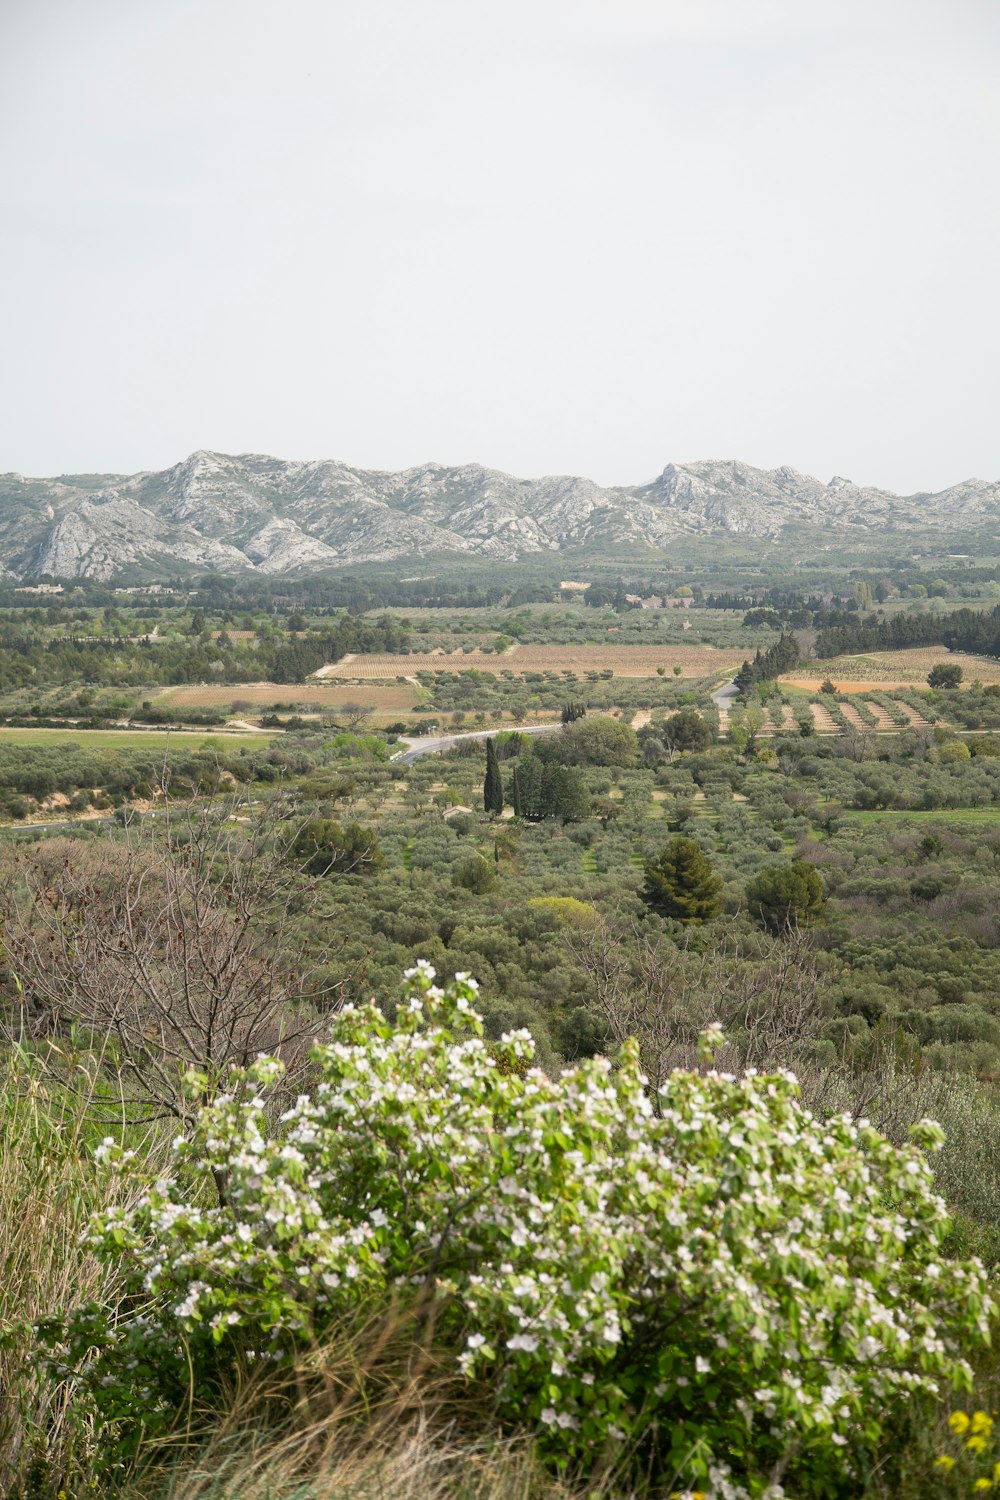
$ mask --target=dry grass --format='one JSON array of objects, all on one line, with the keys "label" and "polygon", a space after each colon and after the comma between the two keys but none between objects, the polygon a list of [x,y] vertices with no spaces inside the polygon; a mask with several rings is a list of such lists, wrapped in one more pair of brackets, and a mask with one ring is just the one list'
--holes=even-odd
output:
[{"label": "dry grass", "polygon": [[[398,1393],[383,1404],[356,1414],[335,1408],[319,1412],[307,1399],[293,1408],[283,1428],[254,1426],[255,1410],[238,1400],[218,1423],[200,1451],[185,1453],[161,1486],[145,1493],[159,1500],[271,1500],[286,1496],[301,1500],[489,1500],[585,1500],[623,1499],[626,1492],[595,1483],[582,1492],[543,1472],[526,1443],[512,1444],[497,1437],[473,1438],[460,1411],[449,1413],[415,1394]],[[481,1428],[489,1435],[489,1421]]]},{"label": "dry grass", "polygon": [[659,647],[639,646],[518,646],[500,655],[480,651],[443,653],[373,654],[347,658],[324,669],[327,676],[356,681],[390,681],[398,675],[412,676],[419,672],[460,672],[473,669],[497,674],[505,669],[519,675],[529,672],[575,672],[578,676],[590,671],[612,670],[616,677],[654,677],[661,666],[671,678],[675,664],[680,666],[682,678],[699,678],[736,670],[747,655],[745,650],[671,644]]},{"label": "dry grass", "polygon": [[[286,1375],[237,1372],[210,1409],[184,1408],[171,1435],[141,1446],[131,1472],[112,1491],[123,1500],[457,1500],[627,1500],[634,1492],[610,1474],[577,1486],[541,1468],[529,1438],[509,1439],[501,1434],[482,1393],[460,1381],[414,1340],[414,1314],[340,1329],[335,1344],[317,1347]],[[15,1326],[93,1301],[113,1315],[123,1293],[115,1272],[80,1248],[80,1235],[92,1212],[115,1201],[116,1180],[95,1173],[90,1154],[95,1139],[86,1124],[91,1075],[82,1075],[84,1098],[54,1096],[26,1057],[16,1069],[8,1058],[0,1140],[0,1328]],[[72,1391],[39,1378],[38,1353],[27,1331],[0,1352],[0,1495],[20,1500],[112,1493],[93,1487],[92,1471],[103,1439],[74,1409]],[[157,1142],[135,1142],[154,1172],[161,1152]]]},{"label": "dry grass", "polygon": [[207,1412],[199,1433],[178,1433],[178,1459],[155,1490],[143,1489],[150,1500],[352,1500],[640,1500],[654,1500],[622,1479],[622,1466],[631,1460],[621,1454],[578,1484],[541,1466],[529,1434],[512,1437],[500,1431],[486,1390],[457,1378],[452,1359],[435,1355],[416,1334],[419,1315],[411,1311],[341,1325],[335,1342],[314,1348],[293,1371],[271,1376],[259,1368],[225,1394],[218,1410]]}]

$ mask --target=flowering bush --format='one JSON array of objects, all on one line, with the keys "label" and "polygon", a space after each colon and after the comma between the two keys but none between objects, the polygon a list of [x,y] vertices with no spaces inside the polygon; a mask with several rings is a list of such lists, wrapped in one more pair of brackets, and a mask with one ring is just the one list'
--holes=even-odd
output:
[{"label": "flowering bush", "polygon": [[[106,1420],[142,1408],[147,1423],[193,1381],[208,1383],[237,1351],[279,1362],[359,1311],[408,1305],[463,1378],[490,1392],[505,1419],[534,1426],[555,1461],[586,1467],[616,1445],[632,1444],[675,1489],[691,1483],[718,1496],[779,1495],[786,1469],[801,1487],[814,1474],[828,1493],[878,1431],[879,1416],[904,1394],[969,1383],[964,1349],[986,1335],[991,1305],[981,1264],[949,1262],[939,1248],[948,1220],[922,1149],[940,1142],[939,1128],[925,1121],[913,1146],[897,1150],[862,1120],[819,1120],[802,1107],[792,1075],[731,1077],[708,1069],[718,1030],[703,1037],[707,1070],[675,1072],[662,1089],[657,1116],[631,1046],[615,1066],[597,1057],[550,1078],[531,1066],[531,1036],[520,1030],[487,1047],[475,1005],[475,982],[462,975],[442,991],[428,965],[409,972],[411,996],[391,1023],[374,1007],[344,1009],[314,1056],[319,1081],[272,1126],[266,1096],[281,1067],[268,1059],[233,1077],[231,1092],[201,1110],[192,1132],[175,1140],[173,1174],[147,1185],[135,1207],[103,1213],[91,1227],[92,1246],[125,1267],[130,1295],[114,1328],[80,1318],[63,1335],[60,1375],[86,1367]],[[139,1164],[109,1141],[101,1152],[110,1166],[134,1174]],[[217,1185],[213,1195],[194,1189],[199,1173]]]}]

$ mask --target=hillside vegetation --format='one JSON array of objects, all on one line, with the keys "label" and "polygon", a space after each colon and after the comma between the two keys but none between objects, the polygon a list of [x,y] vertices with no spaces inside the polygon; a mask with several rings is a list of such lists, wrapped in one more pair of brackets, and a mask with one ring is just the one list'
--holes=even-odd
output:
[{"label": "hillside vegetation", "polygon": [[[13,1500],[444,1496],[505,1500],[659,1500],[664,1494],[808,1500],[946,1500],[994,1485],[996,1271],[1000,1258],[1000,721],[994,603],[985,569],[916,574],[907,569],[806,594],[779,580],[726,592],[661,580],[666,607],[639,608],[655,578],[592,579],[572,597],[464,601],[441,579],[410,604],[376,581],[352,614],[312,584],[280,600],[207,579],[194,593],[2,595],[0,789],[2,1123],[0,1134],[0,1494]],[[867,641],[891,630],[894,675],[871,673]],[[419,671],[388,671],[419,647]],[[285,659],[297,680],[261,676]]]}]

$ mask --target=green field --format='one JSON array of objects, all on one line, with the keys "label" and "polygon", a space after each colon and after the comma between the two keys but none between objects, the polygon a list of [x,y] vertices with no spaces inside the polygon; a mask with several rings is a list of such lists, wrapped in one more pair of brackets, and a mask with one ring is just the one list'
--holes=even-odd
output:
[{"label": "green field", "polygon": [[868,825],[893,820],[901,822],[912,822],[953,823],[965,826],[981,824],[1000,824],[1000,806],[995,805],[975,808],[916,810],[885,809],[867,810],[845,810],[843,817],[850,824]]},{"label": "green field", "polygon": [[269,743],[271,735],[265,731],[240,733],[229,731],[170,731],[148,730],[140,731],[80,729],[12,728],[0,727],[0,744],[51,745],[63,743],[86,748],[120,749],[130,745],[139,748],[178,746],[187,749],[236,747],[259,748]]}]

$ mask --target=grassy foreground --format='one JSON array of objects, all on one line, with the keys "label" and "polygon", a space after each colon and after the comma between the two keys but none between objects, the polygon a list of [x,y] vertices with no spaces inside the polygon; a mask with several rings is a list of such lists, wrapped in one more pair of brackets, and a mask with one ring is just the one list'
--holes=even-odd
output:
[{"label": "grassy foreground", "polygon": [[[169,1431],[123,1452],[113,1474],[102,1464],[102,1449],[115,1439],[114,1425],[100,1432],[67,1386],[54,1385],[40,1375],[39,1352],[25,1326],[53,1311],[95,1304],[113,1321],[127,1308],[128,1288],[113,1263],[82,1246],[83,1231],[93,1215],[136,1206],[135,1178],[96,1173],[93,1152],[115,1109],[116,1072],[91,1053],[74,1052],[71,1039],[60,1050],[61,1086],[42,1076],[37,1058],[15,1048],[8,1056],[2,1082],[0,1153],[0,1490],[5,1500],[87,1500],[106,1495],[125,1500],[438,1500],[645,1500],[698,1495],[724,1500],[726,1488],[687,1490],[644,1475],[628,1447],[582,1478],[562,1468],[551,1447],[543,1463],[529,1435],[502,1429],[480,1386],[464,1387],[416,1335],[413,1313],[365,1315],[340,1323],[336,1339],[303,1347],[296,1363],[271,1374],[244,1363],[206,1399],[204,1386],[178,1400]],[[924,1500],[983,1493],[981,1453],[968,1451],[970,1430],[991,1460],[993,1440],[989,1425],[955,1430],[954,1406],[991,1410],[1000,1392],[994,1358],[979,1359],[974,1400],[945,1391],[938,1401],[922,1399],[901,1406],[862,1471],[849,1478],[831,1471],[820,1486],[786,1491],[802,1500]],[[169,1130],[123,1125],[116,1133],[152,1175],[168,1170]],[[776,1500],[787,1493],[778,1483],[759,1493]]]}]

